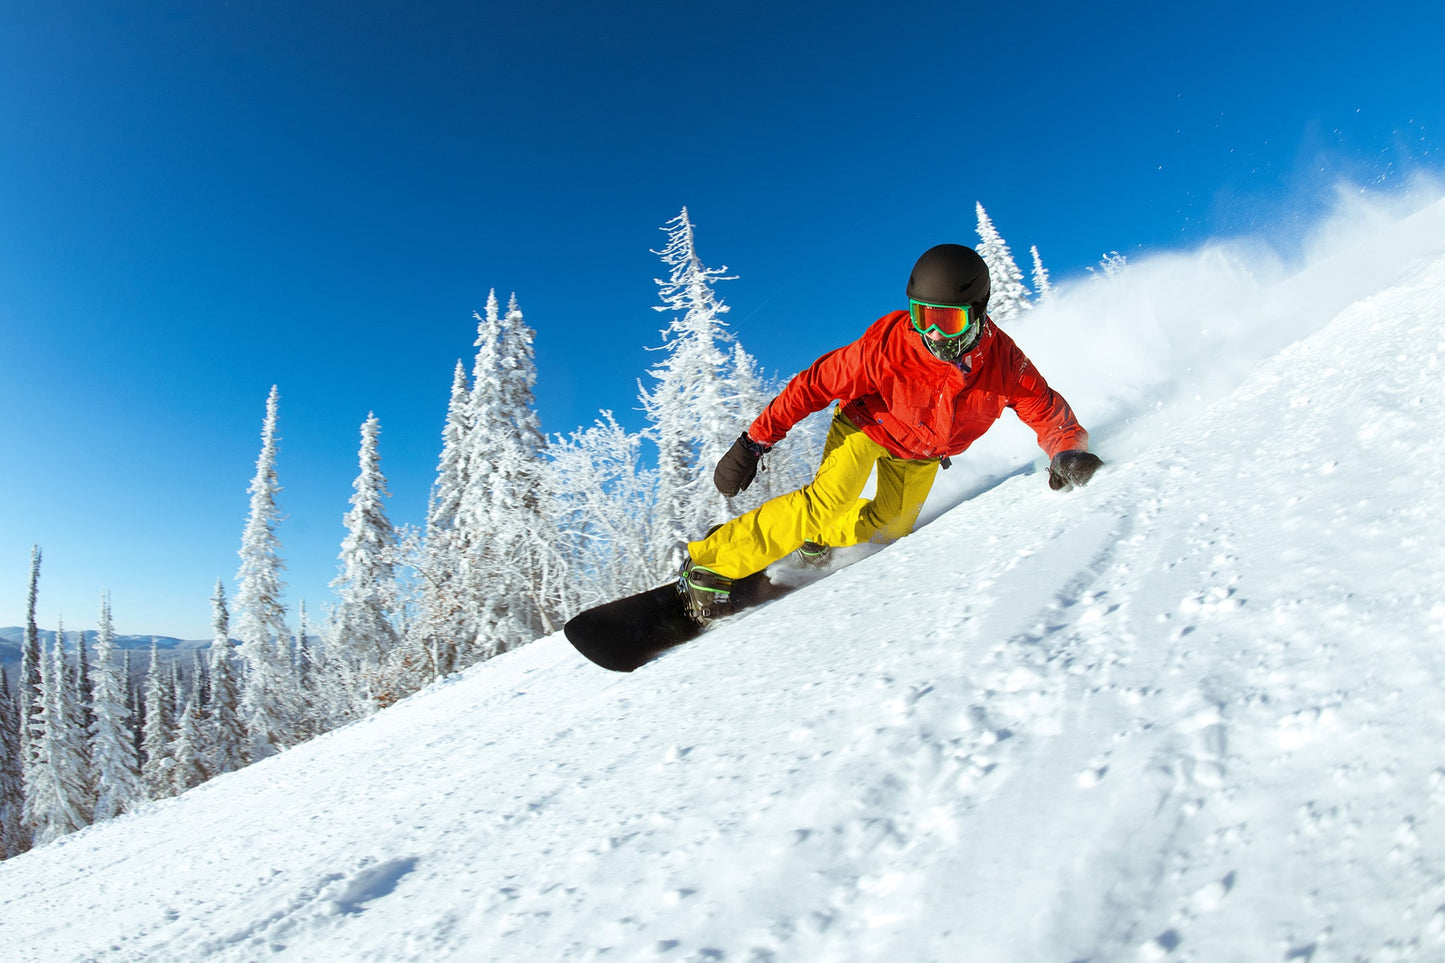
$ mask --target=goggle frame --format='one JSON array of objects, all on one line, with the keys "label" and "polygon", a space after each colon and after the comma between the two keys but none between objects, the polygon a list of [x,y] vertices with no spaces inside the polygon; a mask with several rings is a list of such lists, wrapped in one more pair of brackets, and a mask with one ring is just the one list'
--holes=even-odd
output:
[{"label": "goggle frame", "polygon": [[[909,311],[912,324],[916,331],[922,335],[935,331],[944,338],[953,339],[965,336],[978,324],[982,322],[982,312],[977,312],[973,304],[957,305],[948,305],[932,303],[909,298]],[[926,311],[919,309],[932,309],[961,314],[964,323],[957,332],[949,333],[935,321],[923,326],[921,321],[926,320]]]}]

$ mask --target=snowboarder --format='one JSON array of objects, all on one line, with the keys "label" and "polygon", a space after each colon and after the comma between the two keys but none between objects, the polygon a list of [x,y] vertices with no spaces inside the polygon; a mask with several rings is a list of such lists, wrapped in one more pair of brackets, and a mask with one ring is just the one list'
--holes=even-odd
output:
[{"label": "snowboarder", "polygon": [[[856,342],[828,353],[793,378],[717,463],[714,484],[727,497],[746,489],[755,477],[760,459],[801,419],[839,399],[819,467],[811,484],[769,501],[689,544],[677,586],[692,619],[703,624],[729,612],[732,583],[793,552],[815,563],[833,547],[898,540],[912,531],[941,463],[967,449],[1010,407],[1036,433],[1041,448],[1050,456],[1049,485],[1056,491],[1086,484],[1103,462],[1088,450],[1088,437],[1070,408],[1008,336],[985,314],[992,286],[986,264],[974,250],[954,243],[929,248],[916,262],[906,287],[909,309],[890,312],[873,323]],[[870,501],[859,498],[876,466],[876,493]]]}]

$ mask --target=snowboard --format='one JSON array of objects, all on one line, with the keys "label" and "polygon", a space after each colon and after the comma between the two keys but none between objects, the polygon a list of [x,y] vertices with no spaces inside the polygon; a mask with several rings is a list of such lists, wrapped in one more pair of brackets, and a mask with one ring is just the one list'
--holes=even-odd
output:
[{"label": "snowboard", "polygon": [[[674,582],[603,604],[578,614],[564,625],[564,635],[582,655],[603,668],[620,672],[631,672],[671,648],[694,639],[705,629],[689,617]],[[732,610],[739,612],[783,596],[796,587],[772,579],[763,571],[735,581],[732,590]]]}]

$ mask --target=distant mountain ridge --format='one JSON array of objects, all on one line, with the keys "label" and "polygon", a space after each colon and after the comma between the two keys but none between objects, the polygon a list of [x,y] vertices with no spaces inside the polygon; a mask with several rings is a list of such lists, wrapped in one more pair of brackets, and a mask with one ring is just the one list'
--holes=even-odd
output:
[{"label": "distant mountain ridge", "polygon": [[[211,640],[183,640],[167,636],[135,635],[116,635],[115,644],[119,650],[148,652],[154,639],[164,663],[174,661],[195,650],[208,648]],[[0,661],[12,681],[16,678],[20,662],[25,629],[21,626],[0,626]],[[55,630],[40,629],[41,643],[47,652],[54,645]],[[97,636],[97,630],[83,630],[86,646],[93,656]],[[67,650],[73,650],[77,633],[66,630],[65,646]]]},{"label": "distant mountain ridge", "polygon": [[[153,638],[161,649],[174,649],[180,647],[202,647],[210,645],[210,640],[183,640],[167,636],[153,635],[116,635],[115,644],[120,648],[149,648]],[[0,626],[0,643],[22,644],[25,630],[22,626]],[[46,646],[53,645],[55,630],[39,629],[41,640]],[[94,644],[99,634],[93,629],[82,630],[88,647]],[[72,647],[76,631],[65,630],[67,645]]]}]

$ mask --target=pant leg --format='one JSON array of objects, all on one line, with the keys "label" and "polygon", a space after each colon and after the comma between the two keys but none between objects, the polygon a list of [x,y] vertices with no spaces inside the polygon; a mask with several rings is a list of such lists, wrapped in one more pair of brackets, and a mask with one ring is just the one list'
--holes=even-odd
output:
[{"label": "pant leg", "polygon": [[860,496],[877,461],[888,453],[845,419],[840,410],[835,414],[817,474],[809,485],[771,500],[724,525],[704,539],[687,545],[693,563],[730,578],[739,578],[760,570],[798,548],[807,539],[818,539],[821,533],[835,527],[840,519],[859,512]]},{"label": "pant leg", "polygon": [[861,501],[854,510],[841,517],[820,536],[819,541],[834,547],[868,542],[891,543],[911,533],[933,484],[940,463],[935,459],[909,460],[886,455],[876,462],[877,479],[874,499]]}]

